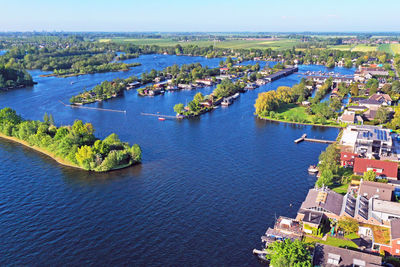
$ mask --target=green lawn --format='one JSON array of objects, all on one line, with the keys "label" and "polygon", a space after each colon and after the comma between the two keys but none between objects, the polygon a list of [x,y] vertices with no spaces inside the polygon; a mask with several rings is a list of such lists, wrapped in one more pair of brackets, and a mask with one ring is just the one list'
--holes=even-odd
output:
[{"label": "green lawn", "polygon": [[346,248],[346,247],[350,248],[354,248],[358,249],[358,247],[353,241],[340,239],[329,236],[328,236],[326,241],[324,241],[320,239],[314,238],[307,236],[303,239],[307,243],[314,243],[312,244],[319,243],[333,246],[338,247]]},{"label": "green lawn", "polygon": [[336,192],[340,194],[345,195],[347,192],[347,190],[349,186],[349,184],[344,184],[342,185],[334,186],[333,185],[331,189]]},{"label": "green lawn", "polygon": [[[315,115],[311,115],[307,114],[306,109],[306,107],[297,105],[295,104],[284,104],[274,111],[274,115],[269,114],[271,115],[265,118],[284,122],[301,123],[305,124],[322,125],[318,121],[314,123],[314,119]],[[336,126],[336,127],[340,126],[339,124],[334,121],[325,121],[327,122],[323,125],[330,126]]]}]

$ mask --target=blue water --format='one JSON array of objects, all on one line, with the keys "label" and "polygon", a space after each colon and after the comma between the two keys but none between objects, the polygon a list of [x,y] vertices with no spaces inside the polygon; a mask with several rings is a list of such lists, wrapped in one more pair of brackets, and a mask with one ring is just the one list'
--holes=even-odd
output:
[{"label": "blue water", "polygon": [[0,56],[5,54],[7,51],[8,50],[0,50]]},{"label": "blue water", "polygon": [[[181,121],[169,120],[162,122],[152,117],[141,116],[139,112],[158,112],[172,115],[174,103],[190,101],[196,92],[210,93],[213,88],[175,92],[155,97],[139,97],[134,90],[125,92],[124,96],[91,106],[127,110],[127,114],[65,108],[58,100],[66,101],[85,87],[89,88],[106,79],[122,78],[155,68],[161,69],[169,65],[196,62],[216,67],[221,59],[208,59],[197,57],[150,55],[131,60],[143,64],[126,72],[105,73],[68,78],[40,78],[41,71],[31,71],[38,84],[31,88],[24,88],[0,93],[0,107],[9,106],[28,119],[42,119],[44,112],[53,114],[57,124],[71,124],[76,119],[92,122],[99,137],[104,137],[113,132],[118,133],[121,139],[142,145],[143,163],[134,167],[105,174],[90,173],[62,166],[46,156],[9,141],[0,140],[0,239],[2,244],[0,252],[0,265],[71,265],[198,266],[258,266],[259,262],[252,254],[252,249],[261,247],[260,237],[268,227],[273,225],[275,215],[294,216],[309,188],[313,186],[316,178],[307,174],[308,165],[317,163],[319,153],[327,147],[323,144],[311,143],[294,144],[293,140],[306,133],[311,137],[335,139],[338,129],[274,123],[255,119],[253,106],[259,92],[275,89],[282,85],[293,85],[301,79],[295,74],[241,95],[235,103],[227,108],[220,108],[199,118]],[[300,66],[301,70],[320,70],[322,66]]]}]

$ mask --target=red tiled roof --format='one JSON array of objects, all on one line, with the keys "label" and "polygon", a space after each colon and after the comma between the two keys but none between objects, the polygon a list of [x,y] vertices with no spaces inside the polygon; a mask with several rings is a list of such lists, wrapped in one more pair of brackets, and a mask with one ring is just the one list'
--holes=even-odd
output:
[{"label": "red tiled roof", "polygon": [[341,152],[341,156],[340,160],[343,161],[348,161],[352,159],[353,161],[354,159],[354,158],[358,157],[358,155],[354,153],[345,152]]},{"label": "red tiled roof", "polygon": [[385,176],[389,178],[396,178],[397,180],[398,164],[395,162],[386,161],[374,160],[361,158],[357,158],[355,159],[354,168],[354,173],[362,174],[362,173],[366,172],[371,169],[373,169],[377,174],[378,175]]}]

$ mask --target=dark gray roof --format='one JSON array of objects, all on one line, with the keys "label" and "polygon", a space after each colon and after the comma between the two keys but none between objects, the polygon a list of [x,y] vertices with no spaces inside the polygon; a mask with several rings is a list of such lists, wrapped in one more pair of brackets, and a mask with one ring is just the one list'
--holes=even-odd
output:
[{"label": "dark gray roof", "polygon": [[383,104],[379,101],[372,99],[363,99],[365,100],[360,100],[359,103],[361,105],[366,105],[364,104],[371,105],[379,105]]},{"label": "dark gray roof", "polygon": [[303,222],[315,224],[319,225],[321,222],[324,215],[323,213],[306,210],[300,210],[299,213],[304,214],[304,218],[302,220]]},{"label": "dark gray roof", "polygon": [[391,238],[392,240],[396,239],[400,239],[400,219],[395,219],[391,221]]},{"label": "dark gray roof", "polygon": [[[366,267],[369,266],[382,266],[382,259],[380,256],[366,253],[327,245],[323,245],[318,243],[315,246],[313,261],[313,266],[355,266],[352,264],[356,264],[360,262],[364,262]],[[329,263],[328,259],[338,260],[338,264],[336,265]]]},{"label": "dark gray roof", "polygon": [[[343,196],[329,189],[317,189],[313,188],[315,189],[310,189],[305,200],[301,205],[301,209],[314,210],[319,210],[324,211],[338,215],[340,215],[342,207],[343,201]],[[319,192],[326,192],[327,196],[324,202],[317,202]]]}]

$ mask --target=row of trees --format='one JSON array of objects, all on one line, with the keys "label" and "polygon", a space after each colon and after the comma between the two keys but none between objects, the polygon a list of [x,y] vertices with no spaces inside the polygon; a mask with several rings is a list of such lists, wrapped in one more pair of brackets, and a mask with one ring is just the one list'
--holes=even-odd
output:
[{"label": "row of trees", "polygon": [[254,112],[258,115],[262,117],[268,116],[271,111],[278,109],[281,105],[286,104],[301,102],[305,100],[311,93],[309,89],[306,87],[306,83],[304,79],[298,84],[292,87],[282,86],[278,87],[276,91],[272,90],[273,91],[264,92],[259,94],[254,106],[256,111]]},{"label": "row of trees", "polygon": [[17,115],[15,111],[9,108],[0,109],[0,132],[5,135],[17,138],[26,142],[32,146],[38,147],[48,152],[52,155],[61,158],[72,165],[78,166],[86,170],[89,170],[102,172],[133,164],[141,161],[141,148],[136,144],[130,147],[128,143],[121,142],[116,134],[112,134],[103,140],[97,139],[94,135],[94,129],[92,124],[76,120],[72,126],[66,126],[56,127],[52,116],[45,115],[43,122],[37,121],[24,120],[21,116]]}]

